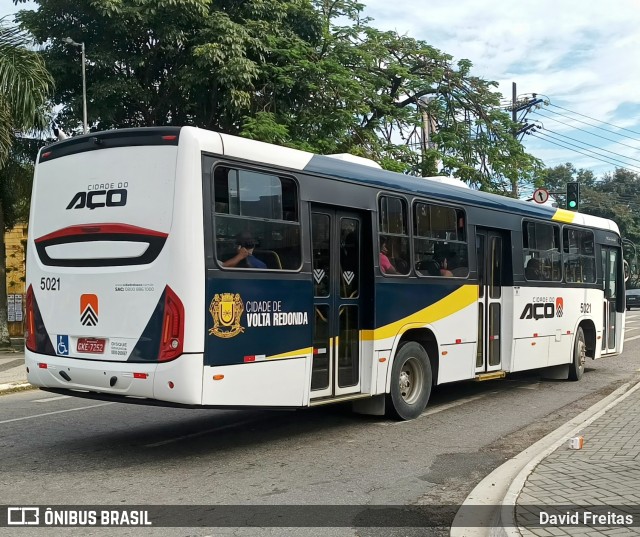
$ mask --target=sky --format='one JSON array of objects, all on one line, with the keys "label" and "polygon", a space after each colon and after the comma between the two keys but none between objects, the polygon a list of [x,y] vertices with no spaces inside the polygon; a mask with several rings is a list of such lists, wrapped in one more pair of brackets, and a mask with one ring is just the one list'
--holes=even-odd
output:
[{"label": "sky", "polygon": [[517,94],[523,98],[534,93],[550,103],[526,116],[528,123],[534,120],[543,127],[533,134],[524,136],[523,141],[529,152],[542,160],[549,167],[570,162],[576,167],[592,170],[597,177],[620,166],[640,173],[640,25],[640,2],[636,0],[612,0],[608,2],[568,0],[425,0],[417,3],[400,0],[362,0],[366,7],[364,13],[373,18],[372,26],[384,30],[394,30],[400,34],[422,40],[459,60],[468,58],[474,65],[472,75],[500,83],[498,89],[507,100],[512,99],[512,83],[516,82]]},{"label": "sky", "polygon": [[[474,64],[472,75],[500,83],[498,89],[507,100],[511,100],[513,81],[517,86],[517,94],[524,99],[534,93],[549,103],[527,115],[526,120],[540,125],[536,132],[524,136],[523,141],[529,152],[551,167],[569,162],[576,167],[591,170],[599,176],[621,166],[640,174],[640,38],[640,2],[636,0],[613,0],[606,2],[575,0],[425,0],[416,3],[405,0],[361,0],[365,6],[364,14],[373,18],[372,25],[383,30],[394,30],[400,34],[422,40],[459,60],[468,59]],[[0,0],[0,17],[34,5],[30,2],[14,6],[12,0]]]}]

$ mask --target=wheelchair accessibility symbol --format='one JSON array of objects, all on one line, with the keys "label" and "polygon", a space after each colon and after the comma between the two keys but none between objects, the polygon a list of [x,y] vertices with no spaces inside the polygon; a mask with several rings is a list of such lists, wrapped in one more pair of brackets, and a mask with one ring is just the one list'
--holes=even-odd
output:
[{"label": "wheelchair accessibility symbol", "polygon": [[69,356],[69,340],[68,335],[58,335],[57,338],[57,347],[56,347],[58,355]]}]

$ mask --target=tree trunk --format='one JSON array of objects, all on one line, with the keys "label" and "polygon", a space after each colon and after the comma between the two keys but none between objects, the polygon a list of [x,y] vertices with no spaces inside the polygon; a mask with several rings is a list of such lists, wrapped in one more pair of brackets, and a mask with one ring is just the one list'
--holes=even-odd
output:
[{"label": "tree trunk", "polygon": [[5,226],[4,211],[0,202],[0,231],[1,235],[0,242],[0,349],[11,348],[11,344],[8,327],[7,283],[6,264]]}]

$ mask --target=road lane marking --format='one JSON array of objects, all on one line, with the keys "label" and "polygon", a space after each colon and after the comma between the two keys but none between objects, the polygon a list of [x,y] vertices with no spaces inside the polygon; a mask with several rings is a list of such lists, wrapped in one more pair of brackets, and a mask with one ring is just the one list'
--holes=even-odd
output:
[{"label": "road lane marking", "polygon": [[177,442],[182,440],[195,438],[201,436],[215,432],[219,432],[228,429],[236,427],[242,425],[250,423],[254,423],[256,422],[255,418],[242,421],[236,422],[206,430],[193,433],[174,438],[153,443],[145,445],[145,447],[150,448],[158,447]]},{"label": "road lane marking", "polygon": [[58,414],[76,411],[83,410],[105,406],[115,404],[115,402],[108,402],[104,403],[82,407],[75,408],[63,410],[54,411],[46,413],[23,417],[21,418],[16,418],[0,421],[0,424],[3,424],[20,421],[53,415]]},{"label": "road lane marking", "polygon": [[6,371],[20,366],[24,366],[25,360],[24,362],[24,358],[20,358],[22,359],[13,360],[8,362],[6,362],[0,365],[0,372]]},{"label": "road lane marking", "polygon": [[413,420],[402,421],[398,422],[382,422],[378,424],[382,426],[401,425],[411,423],[419,419],[436,414],[440,412],[475,401],[486,397],[497,392],[486,393],[440,405],[436,407],[429,408],[419,416]]},{"label": "road lane marking", "polygon": [[640,335],[636,335],[638,336],[634,336],[629,338],[625,338],[624,341],[624,342],[631,341],[637,339],[639,339],[640,337]]},{"label": "road lane marking", "polygon": [[72,396],[64,395],[60,395],[58,396],[50,397],[31,401],[31,402],[40,403],[46,403],[52,401],[70,398]]}]

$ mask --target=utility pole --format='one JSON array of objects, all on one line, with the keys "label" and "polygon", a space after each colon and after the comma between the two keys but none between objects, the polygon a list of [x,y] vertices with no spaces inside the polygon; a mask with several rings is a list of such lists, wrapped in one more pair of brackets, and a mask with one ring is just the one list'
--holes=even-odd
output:
[{"label": "utility pole", "polygon": [[[514,124],[517,124],[517,111],[516,107],[517,103],[517,96],[516,83],[512,81],[512,120]],[[518,198],[518,187],[517,180],[513,180],[512,185],[512,197],[516,199]],[[513,136],[517,138],[517,131],[515,126],[514,129],[515,131]]]},{"label": "utility pole", "polygon": [[[511,110],[512,120],[514,125],[513,130],[513,135],[516,140],[522,139],[520,138],[529,131],[535,132],[536,124],[530,124],[522,120],[524,120],[531,107],[543,102],[535,93],[532,94],[532,98],[527,98],[519,102],[517,95],[517,87],[515,82],[512,82],[512,97]],[[512,195],[514,198],[518,198],[518,188],[517,181],[512,182]],[[518,118],[518,112],[522,111],[524,111],[519,120]]]},{"label": "utility pole", "polygon": [[512,81],[512,121],[517,124],[517,96],[516,83]]},{"label": "utility pole", "polygon": [[83,107],[83,131],[85,135],[89,132],[87,118],[87,105],[86,82],[86,67],[85,46],[85,42],[78,43],[74,41],[71,37],[67,37],[64,41],[69,44],[81,48],[82,74]]},{"label": "utility pole", "polygon": [[[436,132],[437,128],[435,119],[431,117],[428,108],[428,103],[434,98],[433,96],[429,97],[423,96],[418,101],[422,118],[422,132],[421,147],[423,159],[429,149],[435,149],[435,145],[431,139],[431,135]],[[438,173],[442,167],[441,159],[435,162],[437,171]]]}]

